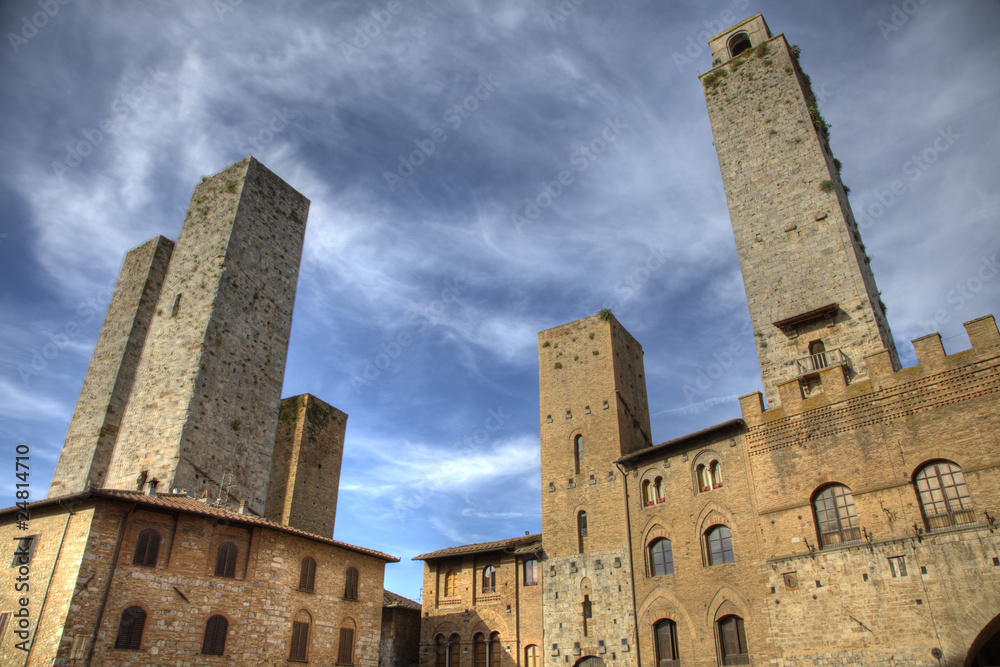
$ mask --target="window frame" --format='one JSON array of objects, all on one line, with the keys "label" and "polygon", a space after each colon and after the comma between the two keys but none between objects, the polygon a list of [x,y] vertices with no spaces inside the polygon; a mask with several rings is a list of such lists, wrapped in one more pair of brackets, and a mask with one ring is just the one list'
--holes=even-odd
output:
[{"label": "window frame", "polygon": [[[115,650],[140,650],[145,621],[148,615],[145,609],[138,605],[132,605],[121,611],[118,630],[114,645]],[[126,624],[126,614],[131,613],[132,617]]]},{"label": "window frame", "polygon": [[813,497],[812,506],[820,549],[854,545],[861,543],[861,531],[855,502],[850,488],[842,484],[836,483],[821,487]]},{"label": "window frame", "polygon": [[[664,576],[674,574],[674,563],[672,553],[672,544],[670,539],[665,537],[657,537],[650,542],[647,548],[647,553],[649,565],[648,573],[650,577]],[[662,550],[663,560],[661,564],[663,571],[657,573],[657,555],[654,550],[665,542],[665,549]]]},{"label": "window frame", "polygon": [[[715,622],[720,659],[723,666],[739,665],[750,665],[749,652],[746,639],[744,619],[736,614],[727,614]],[[727,652],[727,631],[732,633],[729,638],[731,640],[735,639],[737,652]],[[733,630],[727,630],[731,623]]]},{"label": "window frame", "polygon": [[233,541],[225,541],[219,545],[217,552],[215,571],[214,576],[228,578],[235,578],[236,568],[236,564],[239,550]]},{"label": "window frame", "polygon": [[308,621],[297,620],[293,620],[292,625],[292,635],[290,643],[289,661],[298,662],[308,662],[308,648],[311,620],[311,616]]},{"label": "window frame", "polygon": [[[975,517],[975,511],[964,475],[963,469],[957,464],[948,460],[939,459],[925,463],[914,473],[913,482],[925,527],[928,532],[937,531],[977,524]],[[943,506],[945,511],[932,514],[928,513],[928,504],[936,507]],[[949,499],[949,492],[952,488],[958,496]],[[929,477],[925,473],[933,468],[934,477]],[[953,483],[945,485],[945,477],[949,477]],[[926,481],[927,489],[921,489],[921,481]],[[931,488],[931,481],[937,484],[936,488]],[[940,495],[940,499],[933,498],[935,493]],[[947,466],[948,470],[942,472],[942,466]],[[954,503],[958,503],[958,509],[953,508]],[[967,516],[967,520],[960,519]]]},{"label": "window frame", "polygon": [[[720,565],[735,562],[735,552],[732,545],[732,535],[731,530],[726,524],[716,524],[706,529],[705,536],[705,541],[708,564],[712,566]],[[713,542],[716,541],[715,534],[719,535],[718,541],[719,547],[718,552],[723,560],[717,561],[714,555]],[[725,559],[728,552],[729,560]],[[728,540],[728,549],[726,549],[726,544]],[[724,536],[721,531],[725,531]]]},{"label": "window frame", "polygon": [[539,571],[538,566],[538,560],[534,558],[524,559],[523,570],[524,568],[524,579],[523,577],[524,586],[533,586],[538,585],[538,575]]},{"label": "window frame", "polygon": [[345,624],[340,627],[340,631],[338,641],[337,665],[351,665],[355,664],[355,628]]},{"label": "window frame", "polygon": [[155,529],[150,527],[142,530],[138,535],[136,541],[136,548],[134,554],[132,563],[139,566],[152,568],[156,568],[158,557],[158,552],[162,539],[160,533]]},{"label": "window frame", "polygon": [[349,566],[345,573],[345,585],[343,598],[347,600],[359,600],[359,571],[353,566]]},{"label": "window frame", "polygon": [[480,593],[485,594],[496,594],[496,582],[497,574],[496,567],[492,564],[488,564],[483,567],[482,573]]},{"label": "window frame", "polygon": [[225,656],[225,646],[228,633],[228,619],[223,615],[219,614],[215,614],[206,621],[204,638],[201,653],[203,655],[214,655]]},{"label": "window frame", "polygon": [[[730,36],[726,43],[727,50],[731,59],[738,57],[741,54],[751,49],[752,45],[748,32],[744,30],[737,32]],[[733,49],[741,44],[746,40],[746,46],[737,51]]]},{"label": "window frame", "polygon": [[300,574],[298,590],[302,592],[315,593],[315,577],[317,564],[315,559],[308,555],[302,559],[300,566]]},{"label": "window frame", "polygon": [[444,597],[455,597],[457,594],[457,574],[454,568],[450,568],[445,574],[444,591]]},{"label": "window frame", "polygon": [[[655,622],[652,627],[653,633],[654,648],[656,657],[656,663],[658,667],[677,667],[681,664],[678,653],[677,638],[677,629],[676,622],[671,619],[664,618]],[[670,655],[665,657],[664,647],[668,650]],[[664,630],[666,635],[666,646],[664,646]]]}]

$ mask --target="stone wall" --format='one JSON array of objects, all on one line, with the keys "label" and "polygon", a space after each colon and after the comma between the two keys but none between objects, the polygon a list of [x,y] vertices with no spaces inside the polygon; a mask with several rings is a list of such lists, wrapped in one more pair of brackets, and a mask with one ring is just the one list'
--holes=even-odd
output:
[{"label": "stone wall", "polygon": [[174,245],[172,241],[160,236],[130,251],[126,255],[88,369],[49,490],[50,497],[81,492],[89,486],[103,486],[123,415],[133,384],[135,373]]}]

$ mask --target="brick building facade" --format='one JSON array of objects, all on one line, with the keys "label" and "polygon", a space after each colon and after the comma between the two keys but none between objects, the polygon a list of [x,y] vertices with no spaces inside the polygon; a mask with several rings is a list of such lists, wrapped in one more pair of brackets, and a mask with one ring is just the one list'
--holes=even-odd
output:
[{"label": "brick building facade", "polygon": [[[710,39],[714,67],[702,77],[750,310],[764,390],[740,397],[741,417],[658,445],[651,438],[641,348],[609,311],[538,334],[543,545],[540,555],[542,652],[536,660],[517,652],[517,665],[617,665],[905,665],[981,667],[1000,663],[1000,338],[992,315],[965,323],[972,349],[946,356],[937,333],[913,341],[919,365],[902,369],[868,260],[809,82],[783,35],[773,36],[759,13]],[[448,638],[449,603],[455,620],[475,618],[491,604],[463,590],[441,599],[442,574],[456,569],[471,588],[487,562],[464,554],[480,552],[482,544],[425,554],[422,666],[465,667],[490,665],[460,652],[442,662],[440,642]],[[539,602],[533,590],[512,588],[505,602],[521,610]]]}]

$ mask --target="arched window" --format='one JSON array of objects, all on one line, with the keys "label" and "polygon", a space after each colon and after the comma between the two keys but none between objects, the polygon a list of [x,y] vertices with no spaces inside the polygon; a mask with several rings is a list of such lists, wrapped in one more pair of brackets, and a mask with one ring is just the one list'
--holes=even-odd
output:
[{"label": "arched window", "polygon": [[734,554],[732,546],[730,529],[724,525],[717,525],[712,527],[707,531],[706,536],[709,558],[709,565],[716,565],[726,563],[734,562]]},{"label": "arched window", "polygon": [[808,350],[810,357],[810,363],[813,370],[820,370],[826,368],[828,364],[827,363],[825,345],[822,340],[817,340],[809,343]]},{"label": "arched window", "polygon": [[448,667],[448,652],[449,648],[446,642],[443,634],[438,634],[435,639],[435,667]]},{"label": "arched window", "polygon": [[709,466],[708,478],[711,483],[712,488],[719,488],[722,486],[721,467],[721,463],[717,460],[712,460]]},{"label": "arched window", "polygon": [[501,644],[499,632],[494,632],[490,634],[489,641],[488,663],[486,667],[499,667],[502,665],[501,652],[502,647]]},{"label": "arched window", "polygon": [[524,586],[530,586],[537,585],[538,581],[538,561],[535,559],[527,559],[524,563]]},{"label": "arched window", "polygon": [[306,592],[314,592],[316,562],[312,557],[307,556],[301,561],[300,575],[299,590]]},{"label": "arched window", "polygon": [[584,511],[580,511],[577,516],[578,542],[579,552],[583,554],[584,548],[584,543],[585,539],[588,535],[587,520],[587,513]]},{"label": "arched window", "polygon": [[937,461],[924,466],[918,472],[914,478],[918,493],[921,509],[925,519],[927,529],[931,530],[974,523],[975,519],[974,510],[961,467],[947,461]]},{"label": "arched window", "polygon": [[235,573],[238,550],[235,544],[231,542],[224,542],[219,547],[217,554],[217,558],[215,572],[215,576],[234,578]]},{"label": "arched window", "polygon": [[296,661],[306,661],[308,656],[308,647],[311,621],[311,617],[306,611],[302,610],[294,616],[292,626],[292,634],[290,647],[289,660]]},{"label": "arched window", "polygon": [[656,652],[658,663],[658,667],[678,667],[680,664],[677,647],[677,638],[676,625],[674,621],[667,619],[663,619],[656,622],[653,627]]},{"label": "arched window", "polygon": [[161,537],[157,530],[151,528],[147,528],[140,532],[137,541],[133,560],[133,564],[148,567],[155,567],[157,562],[159,545],[160,545]]},{"label": "arched window", "polygon": [[669,574],[673,574],[674,570],[673,565],[671,541],[665,538],[658,538],[651,542],[648,549],[649,553],[650,573],[651,576],[659,576]]},{"label": "arched window", "polygon": [[456,571],[452,569],[447,571],[445,578],[445,591],[444,593],[445,597],[451,597],[457,594],[456,590],[457,576]]},{"label": "arched window", "polygon": [[115,643],[115,649],[138,650],[141,644],[141,639],[146,618],[146,613],[144,609],[138,606],[132,606],[125,609],[121,614],[118,632]]},{"label": "arched window", "polygon": [[358,570],[353,567],[349,567],[346,572],[344,599],[358,600],[359,578]]},{"label": "arched window", "polygon": [[525,648],[525,667],[541,667],[540,660],[540,653],[537,645],[530,645]]},{"label": "arched window", "polygon": [[583,459],[583,438],[582,434],[577,434],[574,439],[575,472],[580,474],[580,466]]},{"label": "arched window", "polygon": [[650,480],[645,480],[642,484],[642,497],[646,506],[650,506],[655,503],[654,490]]},{"label": "arched window", "polygon": [[653,494],[655,499],[658,503],[664,500],[663,486],[663,482],[662,477],[657,477],[654,481],[653,488]]},{"label": "arched window", "polygon": [[743,619],[734,615],[722,617],[717,623],[720,647],[723,661],[722,665],[750,665]]},{"label": "arched window", "polygon": [[828,546],[855,543],[861,540],[861,534],[857,518],[854,500],[849,488],[842,485],[834,485],[825,488],[815,497],[813,504],[819,535],[820,546]]},{"label": "arched window", "polygon": [[224,655],[226,639],[228,630],[228,621],[223,615],[214,615],[207,620],[202,650],[202,654],[211,655]]},{"label": "arched window", "polygon": [[495,593],[496,589],[496,570],[494,566],[488,565],[483,570],[481,592],[484,593]]},{"label": "arched window", "polygon": [[453,633],[448,640],[448,648],[447,659],[448,663],[446,667],[460,667],[460,661],[461,641],[460,637],[457,633]]},{"label": "arched window", "polygon": [[474,649],[474,663],[475,667],[487,667],[488,655],[488,648],[485,636],[481,633],[477,633],[474,637],[473,641]]},{"label": "arched window", "polygon": [[698,487],[701,492],[709,491],[711,488],[711,481],[710,481],[707,467],[703,464],[699,464],[696,469],[697,475]]},{"label": "arched window", "polygon": [[735,34],[729,39],[728,44],[731,58],[734,58],[741,53],[751,48],[751,43],[748,34],[745,32],[740,32]]},{"label": "arched window", "polygon": [[339,635],[337,665],[350,665],[354,664],[355,635],[355,625],[352,619],[347,619],[341,626]]}]

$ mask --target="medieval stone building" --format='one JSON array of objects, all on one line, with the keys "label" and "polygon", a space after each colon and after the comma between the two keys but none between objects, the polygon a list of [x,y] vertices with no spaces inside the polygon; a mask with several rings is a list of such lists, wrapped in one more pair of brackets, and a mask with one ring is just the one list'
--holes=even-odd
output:
[{"label": "medieval stone building", "polygon": [[[992,315],[965,323],[972,349],[946,356],[937,333],[913,341],[919,365],[901,368],[869,262],[827,139],[826,127],[794,49],[757,14],[710,39],[714,67],[702,77],[751,315],[764,389],[740,398],[741,417],[658,445],[651,436],[641,347],[609,311],[538,334],[543,532],[525,556],[521,539],[460,547],[420,556],[425,562],[421,664],[429,667],[577,665],[878,665],[975,666],[1000,664],[1000,509],[1000,335]],[[541,613],[542,637],[511,622],[512,609],[523,619]],[[529,564],[538,571],[538,587],[522,586]]]},{"label": "medieval stone building", "polygon": [[159,237],[128,253],[91,361],[47,499],[0,511],[0,542],[10,547],[11,566],[0,572],[0,586],[24,597],[4,597],[0,613],[0,653],[3,665],[283,664],[287,662],[377,666],[383,624],[395,635],[393,666],[414,664],[406,649],[414,640],[413,619],[385,612],[384,566],[393,556],[332,540],[347,415],[311,395],[279,399],[309,201],[250,157],[201,182],[196,188],[177,244]]}]

